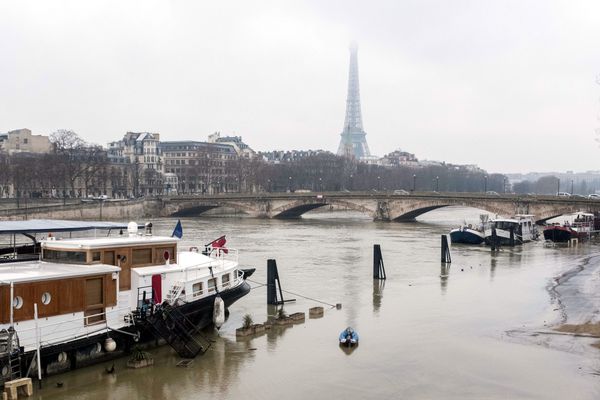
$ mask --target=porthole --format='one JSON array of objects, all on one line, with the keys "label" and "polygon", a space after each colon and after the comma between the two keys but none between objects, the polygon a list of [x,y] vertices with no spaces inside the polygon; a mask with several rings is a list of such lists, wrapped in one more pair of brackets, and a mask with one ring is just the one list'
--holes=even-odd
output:
[{"label": "porthole", "polygon": [[19,309],[22,308],[23,304],[23,298],[20,296],[15,296],[13,299],[13,306],[15,309]]},{"label": "porthole", "polygon": [[44,292],[42,295],[41,300],[44,305],[48,305],[51,301],[52,298],[50,293],[48,292]]}]

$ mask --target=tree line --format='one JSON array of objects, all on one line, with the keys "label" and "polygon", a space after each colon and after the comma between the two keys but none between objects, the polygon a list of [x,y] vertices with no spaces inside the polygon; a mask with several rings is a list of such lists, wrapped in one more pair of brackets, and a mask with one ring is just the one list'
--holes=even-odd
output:
[{"label": "tree line", "polygon": [[[240,157],[220,165],[219,185],[224,191],[255,192],[266,191],[281,192],[302,190],[319,191],[385,191],[402,189],[408,191],[467,192],[494,191],[500,193],[511,191],[506,177],[501,174],[488,174],[484,171],[448,164],[414,167],[402,166],[393,168],[363,163],[356,160],[324,152],[293,161],[275,164],[266,162],[259,157],[250,159]],[[141,185],[153,185],[153,194],[167,194],[166,184],[155,170],[140,171],[137,163],[118,165],[111,163],[106,151],[100,146],[87,143],[72,131],[60,130],[50,136],[54,151],[47,154],[17,153],[10,155],[0,153],[0,197],[50,197],[67,198],[101,194],[122,197],[129,193],[139,194]],[[206,162],[206,155],[199,153],[197,162],[178,173],[179,181],[192,183],[195,176],[209,181],[216,162]],[[201,193],[200,185],[188,186],[184,193]]]}]

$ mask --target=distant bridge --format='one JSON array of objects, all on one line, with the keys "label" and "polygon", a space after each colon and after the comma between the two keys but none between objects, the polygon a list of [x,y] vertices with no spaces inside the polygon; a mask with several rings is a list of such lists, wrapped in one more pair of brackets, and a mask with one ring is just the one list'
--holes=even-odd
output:
[{"label": "distant bridge", "polygon": [[331,206],[337,209],[353,210],[366,214],[378,221],[411,221],[420,215],[439,208],[450,206],[462,206],[475,208],[506,217],[518,214],[533,214],[538,224],[561,215],[581,211],[600,211],[600,200],[546,196],[488,195],[480,193],[444,193],[418,192],[410,194],[395,194],[391,192],[316,192],[314,193],[269,193],[247,194],[223,194],[211,196],[182,196],[161,198],[161,216],[194,216],[219,207],[233,208],[255,217],[266,218],[297,218],[309,211],[326,206]]},{"label": "distant bridge", "polygon": [[298,218],[305,213],[318,208],[328,206],[336,209],[351,210],[363,213],[378,221],[411,221],[423,214],[436,209],[449,206],[460,206],[476,208],[501,216],[509,217],[518,214],[533,214],[539,224],[551,218],[580,211],[600,212],[600,200],[569,197],[502,195],[487,195],[480,193],[444,193],[418,192],[404,195],[391,192],[263,193],[254,194],[230,193],[209,196],[197,195],[168,196],[129,200],[112,200],[61,205],[37,205],[33,207],[25,207],[0,209],[0,219],[22,219],[43,218],[109,220],[120,220],[176,216],[199,216],[210,210],[218,208],[228,208],[259,218]]}]

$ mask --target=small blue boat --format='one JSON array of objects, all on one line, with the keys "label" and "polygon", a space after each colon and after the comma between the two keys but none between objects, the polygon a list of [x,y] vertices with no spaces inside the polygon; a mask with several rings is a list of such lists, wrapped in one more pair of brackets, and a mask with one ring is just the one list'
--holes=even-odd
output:
[{"label": "small blue boat", "polygon": [[339,341],[340,345],[351,347],[355,345],[358,345],[359,337],[357,333],[353,328],[349,327],[348,327],[342,331],[339,336]]},{"label": "small blue boat", "polygon": [[483,233],[469,226],[460,226],[462,227],[451,230],[450,234],[451,242],[453,243],[476,244],[481,244],[485,239],[484,231]]}]

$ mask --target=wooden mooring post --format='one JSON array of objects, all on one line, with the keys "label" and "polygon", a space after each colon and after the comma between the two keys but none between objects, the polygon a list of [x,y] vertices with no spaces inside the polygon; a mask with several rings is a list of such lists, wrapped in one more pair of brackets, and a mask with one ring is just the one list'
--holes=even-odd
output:
[{"label": "wooden mooring post", "polygon": [[491,245],[491,251],[495,251],[499,250],[499,239],[497,233],[496,228],[492,228]]},{"label": "wooden mooring post", "polygon": [[451,257],[449,241],[450,242],[448,235],[441,235],[441,262],[444,263],[451,263]]},{"label": "wooden mooring post", "polygon": [[375,243],[373,254],[374,254],[373,261],[373,279],[379,279],[386,280],[386,274],[380,245]]},{"label": "wooden mooring post", "polygon": [[[276,260],[270,258],[267,262],[267,303],[271,305],[280,305],[286,302],[296,301],[294,299],[284,300],[279,276],[277,267]],[[279,293],[279,300],[277,293]]]}]

